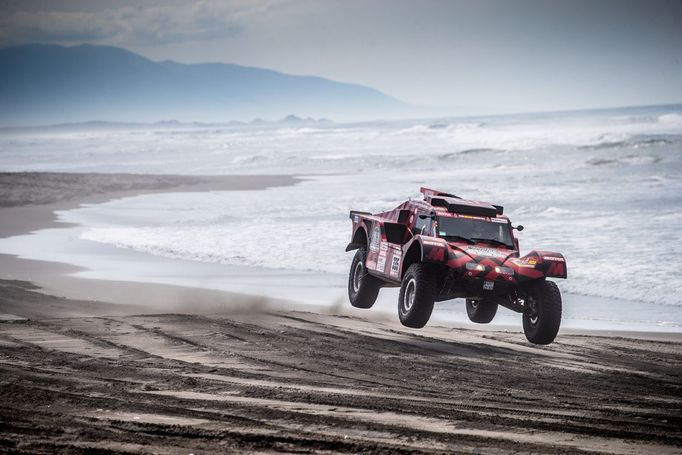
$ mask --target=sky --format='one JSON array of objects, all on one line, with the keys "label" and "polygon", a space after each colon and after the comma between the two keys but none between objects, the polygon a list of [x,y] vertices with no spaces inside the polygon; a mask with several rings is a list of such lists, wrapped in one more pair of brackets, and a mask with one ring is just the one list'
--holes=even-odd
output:
[{"label": "sky", "polygon": [[521,0],[436,1],[432,0],[264,0],[186,1],[169,0],[127,1],[0,0],[0,47],[32,43],[52,43],[70,45],[85,43],[120,46],[154,60],[173,60],[186,63],[221,62],[266,68],[293,74],[313,75],[370,86],[413,105],[476,107],[515,111],[558,110],[674,103],[682,102],[682,0],[573,0],[569,1]]}]

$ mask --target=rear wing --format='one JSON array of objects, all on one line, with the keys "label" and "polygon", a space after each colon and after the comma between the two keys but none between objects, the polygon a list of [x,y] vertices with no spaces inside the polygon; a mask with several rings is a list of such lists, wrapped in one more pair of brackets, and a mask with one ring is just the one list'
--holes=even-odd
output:
[{"label": "rear wing", "polygon": [[420,191],[424,196],[425,198],[430,197],[434,197],[438,196],[445,197],[449,197],[461,199],[461,198],[453,194],[439,190],[424,187],[420,187]]},{"label": "rear wing", "polygon": [[373,215],[369,212],[367,212],[361,211],[351,210],[349,216],[350,219],[355,220],[355,217],[358,216],[371,216]]},{"label": "rear wing", "polygon": [[[424,187],[420,187],[420,191],[424,196],[425,200],[434,206],[447,208],[451,212],[455,212],[465,214],[494,217],[503,214],[504,210],[502,206],[479,201],[470,200],[466,200],[458,196],[438,190]],[[458,199],[454,202],[452,199]]]}]

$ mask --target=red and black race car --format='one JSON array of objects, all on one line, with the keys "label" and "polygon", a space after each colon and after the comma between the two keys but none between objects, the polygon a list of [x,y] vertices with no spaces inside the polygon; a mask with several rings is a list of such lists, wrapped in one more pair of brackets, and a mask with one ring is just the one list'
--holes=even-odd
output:
[{"label": "red and black race car", "polygon": [[566,260],[562,254],[546,251],[532,251],[521,258],[514,230],[522,231],[522,226],[513,226],[503,212],[503,207],[484,202],[463,199],[452,194],[422,187],[423,200],[408,200],[392,210],[375,214],[351,210],[350,215],[353,224],[352,239],[345,251],[357,250],[351,265],[348,287],[350,302],[356,308],[372,308],[381,287],[400,287],[398,311],[401,324],[414,328],[423,328],[430,318],[435,302],[465,297],[467,313],[472,322],[489,323],[494,317],[500,305],[522,314],[525,335],[530,342],[537,344],[550,344],[555,338],[560,326],[562,307],[560,291],[554,282],[546,278],[567,278]]}]

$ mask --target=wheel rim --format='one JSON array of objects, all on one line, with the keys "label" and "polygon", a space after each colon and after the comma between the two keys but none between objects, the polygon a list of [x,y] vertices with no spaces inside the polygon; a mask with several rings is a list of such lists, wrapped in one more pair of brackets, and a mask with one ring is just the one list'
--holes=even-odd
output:
[{"label": "wheel rim", "polygon": [[364,268],[362,262],[358,262],[355,267],[353,275],[353,289],[356,294],[358,292],[360,288],[363,275],[363,270]]},{"label": "wheel rim", "polygon": [[415,297],[416,291],[416,280],[412,277],[408,282],[405,291],[403,304],[405,312],[407,312],[411,309],[414,304]]}]

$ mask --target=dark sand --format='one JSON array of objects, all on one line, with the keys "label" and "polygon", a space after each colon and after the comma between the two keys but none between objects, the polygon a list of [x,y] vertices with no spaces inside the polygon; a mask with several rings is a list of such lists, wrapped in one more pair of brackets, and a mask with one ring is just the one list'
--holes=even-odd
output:
[{"label": "dark sand", "polygon": [[[403,328],[392,318],[341,308],[312,311],[282,311],[277,303],[225,293],[167,286],[122,283],[110,290],[115,293],[127,287],[126,304],[67,299],[42,292],[32,283],[3,279],[0,283],[0,452],[49,453],[211,453],[215,452],[426,453],[454,452],[475,453],[682,453],[682,346],[677,335],[657,340],[562,333],[554,344],[544,348],[528,344],[521,333],[474,330],[433,325],[418,331]],[[76,196],[29,208],[51,212],[53,205],[83,200]],[[43,264],[42,276],[64,273],[69,267]],[[171,303],[173,314],[159,314],[159,303]],[[19,267],[19,260],[4,256],[1,263]],[[41,227],[24,223],[23,231]],[[1,208],[2,225],[8,209]]]}]

